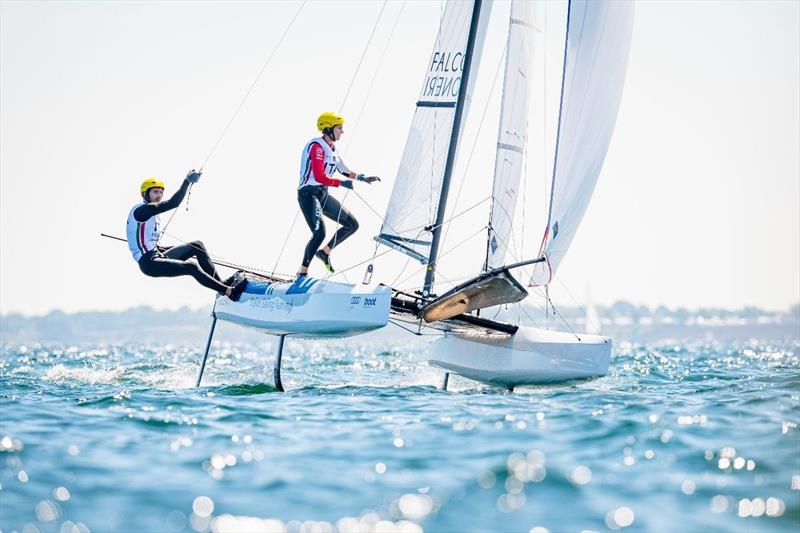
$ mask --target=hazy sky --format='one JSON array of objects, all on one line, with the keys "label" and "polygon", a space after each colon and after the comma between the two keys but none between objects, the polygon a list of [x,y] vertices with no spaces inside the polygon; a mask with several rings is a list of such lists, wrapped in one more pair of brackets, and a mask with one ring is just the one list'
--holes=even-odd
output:
[{"label": "hazy sky", "polygon": [[[4,2],[0,13],[0,312],[42,313],[51,310],[121,309],[146,303],[160,308],[207,305],[213,296],[190,279],[156,280],[142,276],[124,244],[99,238],[100,231],[124,236],[124,223],[144,177],[161,177],[173,192],[188,169],[201,165],[300,4],[289,2]],[[584,300],[589,285],[594,302],[608,303],[621,298],[646,305],[786,308],[800,299],[800,1],[779,2],[638,2],[628,75],[615,133],[592,203],[552,290],[558,301]],[[341,148],[350,167],[383,177],[383,183],[356,189],[378,214],[385,210],[438,24],[440,2],[388,2],[379,20],[382,2],[309,2],[213,156],[192,195],[188,212],[182,207],[167,231],[181,240],[202,239],[217,257],[271,270],[297,212],[295,191],[301,147],[315,134],[315,118],[323,110],[340,110],[348,119]],[[489,94],[504,48],[508,3],[496,1],[451,197],[455,214],[484,199],[491,187],[499,91]],[[464,215],[448,236],[445,251],[475,233],[442,264],[442,279],[456,279],[480,268],[486,204]],[[548,134],[530,149],[526,197],[525,254],[533,257],[541,239],[546,161],[535,156],[553,141]],[[361,220],[361,231],[333,255],[339,269],[372,256],[380,219],[352,192],[344,201]],[[377,260],[375,281],[402,281],[407,286],[421,283],[404,256],[391,252]],[[294,273],[309,233],[299,218],[276,270]],[[378,28],[344,107],[340,107],[376,19]],[[563,19],[563,3],[548,3],[546,26],[554,30]],[[557,39],[549,39],[546,58],[557,56]],[[351,281],[362,279],[363,266],[346,273]],[[457,204],[454,199],[465,175],[467,180]]]}]

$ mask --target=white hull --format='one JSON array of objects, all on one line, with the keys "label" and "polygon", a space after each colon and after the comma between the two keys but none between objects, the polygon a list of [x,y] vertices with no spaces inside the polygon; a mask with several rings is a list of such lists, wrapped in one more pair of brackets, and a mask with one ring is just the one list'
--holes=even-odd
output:
[{"label": "white hull", "polygon": [[554,382],[603,376],[608,372],[612,343],[611,338],[587,334],[574,334],[521,326],[515,335],[449,334],[431,344],[429,364],[479,382],[507,387]]},{"label": "white hull", "polygon": [[384,286],[339,283],[311,278],[301,278],[295,282],[277,283],[250,281],[238,303],[218,295],[214,311],[217,318],[272,335],[290,335],[303,338],[332,337],[343,337],[360,334],[387,326],[391,301],[391,290]]}]

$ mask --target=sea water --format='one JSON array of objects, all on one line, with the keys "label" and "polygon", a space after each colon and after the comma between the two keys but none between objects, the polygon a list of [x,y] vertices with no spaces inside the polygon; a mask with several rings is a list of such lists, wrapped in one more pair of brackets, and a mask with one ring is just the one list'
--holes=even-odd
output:
[{"label": "sea water", "polygon": [[282,371],[287,392],[277,392],[271,382],[276,343],[214,344],[202,387],[193,388],[203,346],[198,344],[4,344],[0,362],[0,531],[15,531],[303,531],[404,532],[435,531],[798,531],[800,520],[800,343],[767,341],[616,343],[608,376],[584,382],[504,390],[452,377],[448,392],[438,389],[443,374],[425,363],[426,338],[371,337],[346,340],[288,341]]}]

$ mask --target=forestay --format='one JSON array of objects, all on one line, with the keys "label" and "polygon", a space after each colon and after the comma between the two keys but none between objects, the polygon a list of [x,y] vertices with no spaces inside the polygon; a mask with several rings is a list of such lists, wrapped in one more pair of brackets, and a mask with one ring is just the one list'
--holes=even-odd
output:
[{"label": "forestay", "polygon": [[514,213],[519,192],[519,185],[525,157],[533,69],[532,59],[537,38],[541,31],[537,26],[534,7],[535,3],[523,0],[513,0],[511,7],[501,110],[496,153],[488,245],[485,271],[503,266],[511,241]]},{"label": "forestay", "polygon": [[[378,241],[397,249],[423,262],[428,261],[431,244],[431,229],[435,223],[447,158],[456,115],[456,103],[463,84],[462,77],[469,30],[475,2],[453,1],[445,5],[438,34],[430,60],[427,65],[423,84],[380,235],[376,237]],[[485,1],[478,4],[481,10],[473,55],[473,63],[477,63],[485,36],[491,2]],[[466,92],[465,108],[461,116],[461,123],[466,118],[468,105],[478,68],[470,68]]]},{"label": "forestay", "polygon": [[549,213],[541,250],[548,262],[536,265],[531,282],[534,286],[549,283],[567,251],[587,208],[606,155],[618,112],[628,60],[633,22],[633,3],[619,0],[572,0],[569,4],[561,100]]}]

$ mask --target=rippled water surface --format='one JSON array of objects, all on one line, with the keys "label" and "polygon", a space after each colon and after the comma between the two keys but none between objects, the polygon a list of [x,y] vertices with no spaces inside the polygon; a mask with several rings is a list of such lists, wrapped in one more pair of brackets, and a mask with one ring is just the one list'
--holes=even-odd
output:
[{"label": "rippled water surface", "polygon": [[781,342],[617,344],[608,377],[587,382],[507,391],[454,378],[447,393],[438,389],[442,374],[425,364],[425,341],[375,336],[345,341],[288,341],[283,373],[286,394],[271,387],[275,344],[215,344],[202,388],[193,388],[202,345],[3,345],[0,360],[0,531],[522,531],[634,531],[798,531],[800,516],[800,344]]}]

